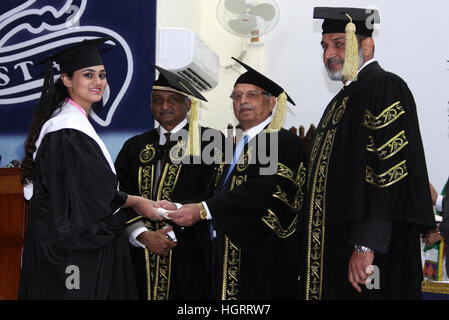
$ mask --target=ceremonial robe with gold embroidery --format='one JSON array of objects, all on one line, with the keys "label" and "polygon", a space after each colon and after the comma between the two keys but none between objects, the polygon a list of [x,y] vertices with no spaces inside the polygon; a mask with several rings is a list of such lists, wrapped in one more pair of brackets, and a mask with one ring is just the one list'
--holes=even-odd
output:
[{"label": "ceremonial robe with gold embroidery", "polygon": [[[216,166],[202,163],[200,159],[193,160],[190,156],[190,164],[174,164],[172,159],[162,168],[159,181],[155,181],[156,177],[155,172],[158,159],[159,132],[155,129],[131,138],[126,141],[115,162],[121,190],[127,190],[132,194],[137,194],[153,200],[166,200],[174,202],[181,202],[188,200],[195,202],[206,197],[209,193]],[[156,255],[145,249],[131,246],[140,298],[149,300],[188,299],[206,299],[205,245],[208,240],[207,227],[205,222],[201,222],[192,227],[180,228],[176,225],[173,226],[177,239],[177,246],[166,255]],[[132,210],[127,209],[128,217],[128,225],[141,219],[151,232],[163,228],[164,224],[142,218]],[[173,142],[170,148],[170,156],[177,161],[177,152],[171,152],[180,149],[175,147],[186,143],[184,141]],[[201,134],[207,129],[214,130],[207,128],[201,128]],[[205,141],[203,147],[209,142]],[[188,124],[184,129],[188,130]]]},{"label": "ceremonial robe with gold embroidery", "polygon": [[[213,268],[211,295],[216,299],[228,300],[259,299],[296,299],[298,291],[299,259],[299,244],[297,232],[298,220],[302,212],[306,172],[305,163],[306,159],[304,147],[298,136],[282,128],[277,134],[277,145],[273,144],[264,130],[250,140],[242,156],[242,162],[238,163],[224,184],[223,180],[230,164],[222,166],[216,180],[217,186],[214,197],[205,201],[212,215],[212,224],[216,232],[216,238],[211,242],[212,246],[209,251]],[[261,174],[262,162],[258,154],[265,148],[267,155],[276,153],[278,157],[272,174]]]},{"label": "ceremonial robe with gold embroidery", "polygon": [[[307,211],[304,234],[303,251],[306,257],[302,279],[306,299],[409,298],[419,298],[422,275],[420,257],[420,233],[433,228],[434,221],[429,189],[429,183],[414,99],[405,82],[397,76],[382,69],[377,62],[373,62],[361,69],[357,81],[345,86],[332,100],[326,109],[320,122],[312,146],[309,165]],[[375,250],[374,263],[380,270],[380,288],[357,293],[348,280],[348,264],[355,244],[365,246]]]}]

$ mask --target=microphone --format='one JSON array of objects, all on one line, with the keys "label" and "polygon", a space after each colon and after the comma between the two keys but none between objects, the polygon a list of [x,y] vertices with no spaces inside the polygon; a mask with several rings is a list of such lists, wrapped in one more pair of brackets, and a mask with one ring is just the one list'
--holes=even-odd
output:
[{"label": "microphone", "polygon": [[20,161],[19,161],[15,159],[13,160],[9,163],[10,164],[5,167],[9,168],[13,168],[20,167],[21,164]]}]

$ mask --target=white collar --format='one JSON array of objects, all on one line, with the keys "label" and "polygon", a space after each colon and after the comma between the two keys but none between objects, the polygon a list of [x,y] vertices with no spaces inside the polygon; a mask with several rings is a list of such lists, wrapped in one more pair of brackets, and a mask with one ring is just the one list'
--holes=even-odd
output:
[{"label": "white collar", "polygon": [[246,130],[244,135],[248,136],[248,141],[252,139],[253,138],[265,128],[272,120],[273,116],[271,115],[261,123],[253,127]]},{"label": "white collar", "polygon": [[173,134],[177,133],[179,131],[187,124],[187,119],[185,119],[181,122],[174,128],[170,131],[166,130],[161,124],[158,128],[159,136],[159,144],[163,145],[166,141],[165,133],[169,132]]},{"label": "white collar", "polygon": [[[369,60],[364,63],[362,67],[358,70],[358,74],[359,74],[361,70],[369,64],[376,61],[377,60],[373,58]],[[347,86],[352,83],[352,80],[348,80],[344,85],[345,86]]]}]

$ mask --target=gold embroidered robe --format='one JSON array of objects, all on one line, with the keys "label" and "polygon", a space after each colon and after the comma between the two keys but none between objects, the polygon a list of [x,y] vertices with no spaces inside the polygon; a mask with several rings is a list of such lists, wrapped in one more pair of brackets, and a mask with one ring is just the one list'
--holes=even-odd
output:
[{"label": "gold embroidered robe", "polygon": [[[328,105],[318,126],[311,150],[307,182],[308,194],[303,249],[306,257],[302,279],[306,299],[354,299],[372,297],[385,298],[419,298],[421,272],[419,246],[419,233],[433,227],[433,215],[426,166],[414,99],[405,82],[397,76],[382,69],[376,61],[364,67],[359,74],[359,80],[344,87]],[[348,281],[348,263],[355,244],[366,246],[376,251],[374,263],[380,268],[380,289],[357,294]]]}]

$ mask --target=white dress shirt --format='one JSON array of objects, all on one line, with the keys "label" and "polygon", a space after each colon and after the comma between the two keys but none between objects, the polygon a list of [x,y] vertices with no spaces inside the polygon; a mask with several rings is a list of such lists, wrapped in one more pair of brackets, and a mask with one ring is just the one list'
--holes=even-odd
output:
[{"label": "white dress shirt", "polygon": [[[272,120],[271,114],[268,118],[258,125],[255,126],[249,129],[244,132],[244,135],[248,136],[248,143],[268,125]],[[205,201],[201,201],[207,213],[207,220],[211,220],[212,216],[210,211]],[[215,230],[211,230],[212,234],[211,235],[212,238],[216,238],[216,234]],[[243,134],[241,138],[242,140],[243,138]]]}]

